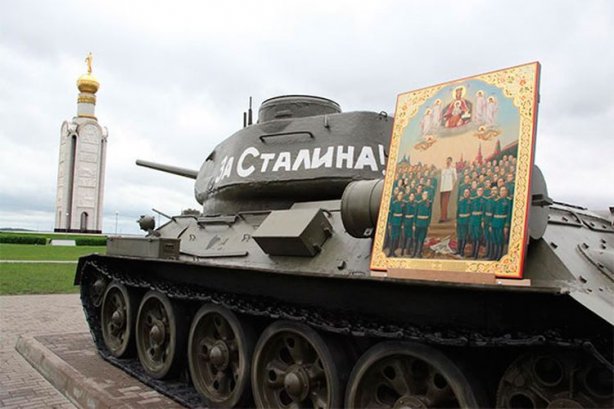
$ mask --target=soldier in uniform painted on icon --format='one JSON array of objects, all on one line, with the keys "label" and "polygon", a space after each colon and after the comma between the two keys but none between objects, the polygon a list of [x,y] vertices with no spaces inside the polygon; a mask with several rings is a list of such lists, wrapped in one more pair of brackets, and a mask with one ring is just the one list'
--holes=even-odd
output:
[{"label": "soldier in uniform painted on icon", "polygon": [[457,210],[457,254],[464,258],[464,253],[469,234],[469,221],[471,214],[471,207],[470,190],[468,187],[463,190],[462,196],[458,203]]},{"label": "soldier in uniform painted on icon", "polygon": [[477,197],[478,184],[477,180],[473,180],[471,183],[470,191],[472,199],[476,197]]},{"label": "soldier in uniform painted on icon", "polygon": [[512,173],[508,173],[506,177],[505,187],[508,189],[508,194],[511,199],[513,197],[515,188],[514,187],[515,183],[514,182],[514,174]]},{"label": "soldier in uniform painted on icon", "polygon": [[416,192],[416,183],[415,179],[412,179],[409,186],[409,192],[415,194]]},{"label": "soldier in uniform painted on icon", "polygon": [[409,193],[407,201],[405,204],[404,215],[403,227],[404,239],[404,244],[403,255],[411,255],[413,247],[415,236],[414,228],[417,208],[417,204],[414,193]]},{"label": "soldier in uniform painted on icon", "polygon": [[471,214],[469,222],[470,237],[472,242],[473,247],[471,256],[475,259],[478,259],[480,246],[483,236],[483,229],[485,202],[483,195],[483,188],[477,187],[476,196],[471,202]]},{"label": "soldier in uniform painted on icon", "polygon": [[425,186],[423,190],[427,192],[428,192],[430,202],[431,200],[431,203],[434,199],[435,188],[433,185],[432,179],[430,177],[426,179]]},{"label": "soldier in uniform painted on icon", "polygon": [[487,250],[486,257],[489,261],[494,259],[494,251],[495,245],[494,236],[492,230],[492,223],[494,208],[496,202],[498,198],[498,189],[495,187],[491,187],[489,193],[489,194],[485,196],[486,204],[485,202],[484,225],[484,237],[486,249]]},{"label": "soldier in uniform painted on icon", "polygon": [[464,195],[464,191],[467,189],[471,190],[471,179],[469,174],[465,174],[462,183],[459,184],[458,193],[458,201],[459,203],[462,199]]},{"label": "soldier in uniform painted on icon", "polygon": [[512,210],[511,201],[508,196],[508,189],[504,186],[500,188],[499,198],[495,203],[493,210],[492,228],[495,247],[494,252],[494,260],[500,260],[503,255],[504,247],[508,237]]},{"label": "soldier in uniform painted on icon", "polygon": [[415,241],[414,250],[411,257],[418,258],[423,258],[423,247],[430,224],[431,216],[431,202],[428,198],[428,192],[424,191],[422,194],[421,199],[417,204],[415,226]]},{"label": "soldier in uniform painted on icon", "polygon": [[391,204],[389,214],[389,219],[388,223],[389,227],[389,238],[388,242],[390,246],[388,256],[390,257],[397,256],[395,252],[398,248],[401,235],[401,230],[403,218],[403,193],[399,192]]}]

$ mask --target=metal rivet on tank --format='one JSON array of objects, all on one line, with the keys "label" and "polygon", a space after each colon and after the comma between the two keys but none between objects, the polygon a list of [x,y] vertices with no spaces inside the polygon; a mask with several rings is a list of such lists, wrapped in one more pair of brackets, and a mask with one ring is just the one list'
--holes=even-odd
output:
[{"label": "metal rivet on tank", "polygon": [[340,271],[341,270],[346,268],[346,262],[343,260],[342,260],[338,263],[337,267]]},{"label": "metal rivet on tank", "polygon": [[568,218],[565,216],[564,217],[563,215],[562,220],[566,222],[568,221]]},{"label": "metal rivet on tank", "polygon": [[582,247],[585,249],[588,249],[589,247],[587,243],[582,243]]},{"label": "metal rivet on tank", "polygon": [[558,246],[555,242],[550,242],[551,248],[552,246],[555,250]]},{"label": "metal rivet on tank", "polygon": [[606,244],[606,240],[602,238],[601,240],[600,238],[600,240],[602,244]]}]

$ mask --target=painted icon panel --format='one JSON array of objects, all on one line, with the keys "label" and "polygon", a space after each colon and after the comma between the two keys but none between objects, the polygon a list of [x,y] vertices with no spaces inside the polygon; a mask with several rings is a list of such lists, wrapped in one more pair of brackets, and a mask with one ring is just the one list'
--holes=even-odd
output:
[{"label": "painted icon panel", "polygon": [[539,63],[531,63],[400,94],[397,99],[395,119],[383,195],[373,250],[371,268],[375,270],[402,269],[488,273],[501,277],[520,278],[527,244],[527,224],[539,77]]}]

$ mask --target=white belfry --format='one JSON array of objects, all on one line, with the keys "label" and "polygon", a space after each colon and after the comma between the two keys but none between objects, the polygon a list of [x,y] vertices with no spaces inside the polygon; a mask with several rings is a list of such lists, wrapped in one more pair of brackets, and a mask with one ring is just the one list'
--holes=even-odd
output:
[{"label": "white belfry", "polygon": [[70,121],[64,121],[61,127],[55,222],[55,231],[62,232],[79,232],[98,233],[102,231],[104,180],[106,157],[106,148],[108,133],[106,127],[101,127],[95,115],[96,94],[100,84],[92,74],[92,57],[91,52],[86,59],[88,72],[77,79],[77,86],[80,92],[78,97],[77,116]]}]

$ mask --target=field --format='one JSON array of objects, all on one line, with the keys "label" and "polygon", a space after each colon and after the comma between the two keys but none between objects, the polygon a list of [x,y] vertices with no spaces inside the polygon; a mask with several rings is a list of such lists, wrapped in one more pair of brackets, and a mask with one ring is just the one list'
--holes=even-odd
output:
[{"label": "field", "polygon": [[50,260],[54,261],[61,260],[67,261],[76,260],[81,256],[93,253],[104,253],[106,247],[102,246],[61,246],[39,245],[7,244],[0,242],[0,260]]},{"label": "field", "polygon": [[[45,245],[11,244],[0,243],[0,295],[27,294],[71,293],[78,292],[79,288],[73,285],[77,259],[81,256],[93,253],[105,253],[106,248],[102,246],[55,246]],[[89,237],[84,235],[31,234],[35,236],[58,239],[71,239]],[[0,234],[13,236],[26,235],[22,233],[8,233],[2,232]],[[7,263],[6,260],[19,260],[19,263]],[[30,264],[26,261],[35,261]],[[90,236],[94,238],[101,236]],[[51,261],[49,264],[44,261]]]},{"label": "field", "polygon": [[33,294],[74,293],[79,291],[79,287],[73,285],[76,263],[72,264],[36,264],[26,263],[12,264],[2,263],[0,266],[0,295]]},{"label": "field", "polygon": [[87,238],[92,238],[94,239],[104,237],[103,235],[83,234],[58,233],[48,232],[45,233],[41,232],[24,232],[4,231],[0,231],[0,237],[40,237],[50,239],[74,240],[78,239]]}]

